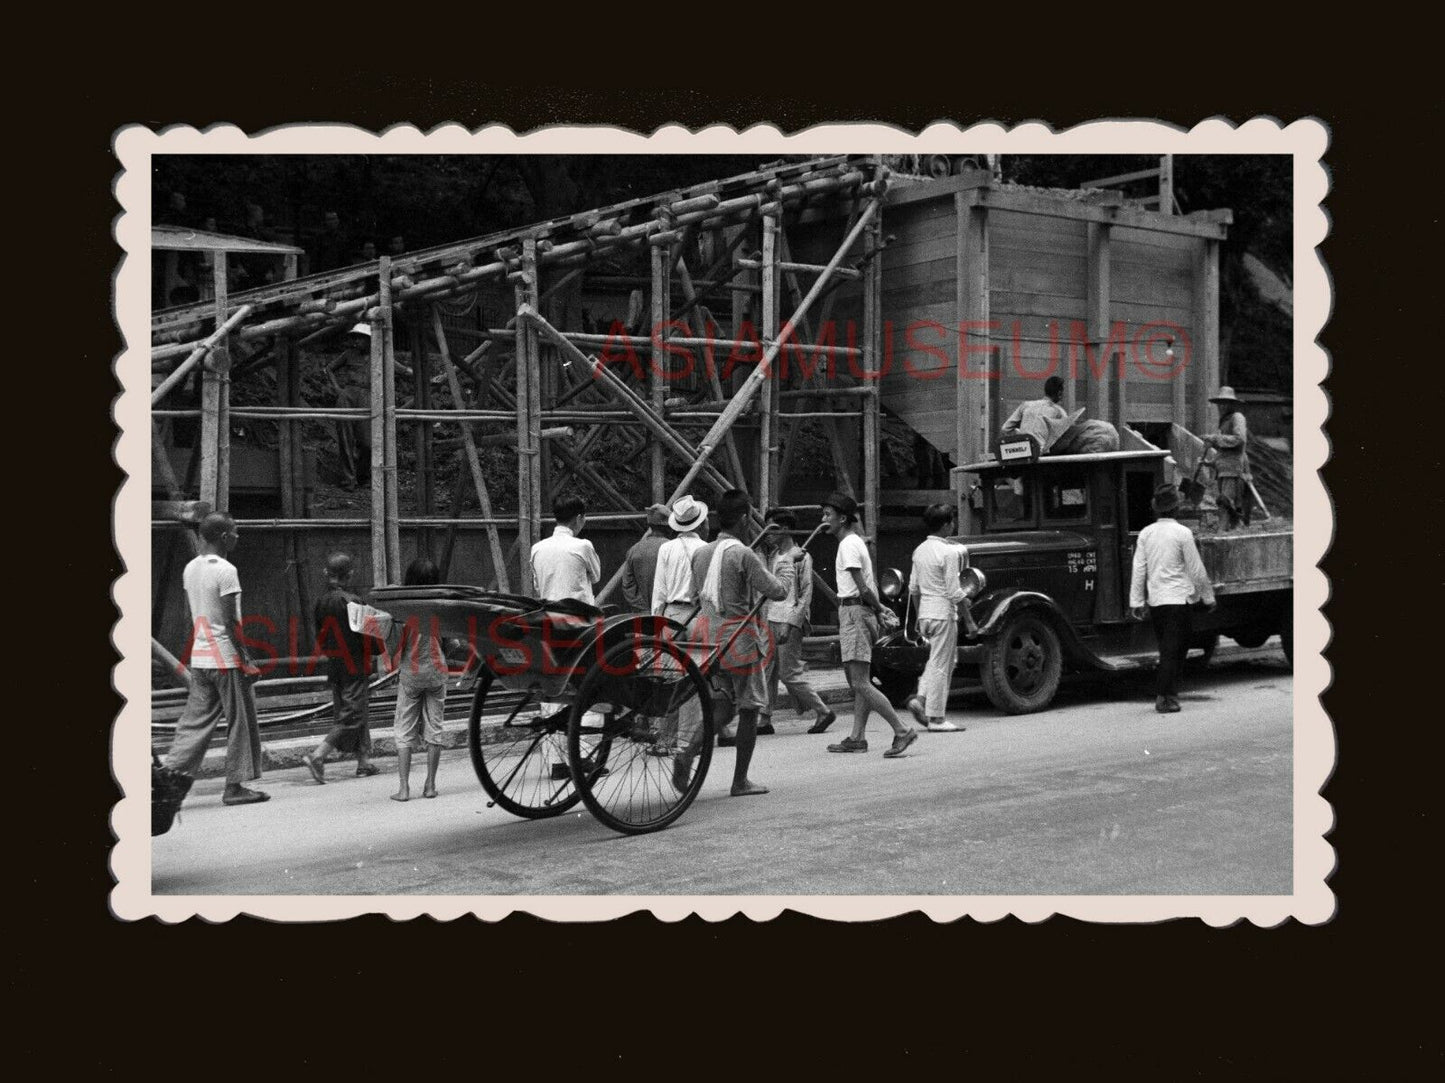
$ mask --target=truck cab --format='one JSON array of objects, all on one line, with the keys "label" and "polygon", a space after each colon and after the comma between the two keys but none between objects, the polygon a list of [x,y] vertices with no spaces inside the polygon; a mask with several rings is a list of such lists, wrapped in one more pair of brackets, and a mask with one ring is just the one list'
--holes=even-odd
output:
[{"label": "truck cab", "polygon": [[[955,680],[981,683],[993,704],[1007,713],[1028,713],[1048,706],[1065,671],[1126,669],[1152,662],[1153,634],[1149,624],[1132,619],[1128,605],[1133,556],[1139,533],[1154,520],[1151,497],[1164,478],[1165,450],[1156,449],[1040,457],[1031,461],[974,463],[961,469],[975,479],[969,498],[978,525],[974,533],[949,539],[967,548],[969,566],[983,573],[967,602],[978,632],[960,635]],[[1287,529],[1252,535],[1202,538],[1199,546],[1221,602],[1216,612],[1196,622],[1194,646],[1210,653],[1221,630],[1246,644],[1286,630],[1291,593],[1292,536]],[[910,634],[906,574],[891,568],[882,576],[882,592],[904,621],[900,630],[885,637],[874,651],[875,682],[896,702],[910,694],[927,658],[927,646]]]}]

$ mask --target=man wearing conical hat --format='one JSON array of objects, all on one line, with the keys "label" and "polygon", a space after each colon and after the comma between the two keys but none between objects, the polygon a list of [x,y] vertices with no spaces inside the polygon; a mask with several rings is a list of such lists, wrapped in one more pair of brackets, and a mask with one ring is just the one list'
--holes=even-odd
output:
[{"label": "man wearing conical hat", "polygon": [[1219,487],[1218,505],[1226,514],[1226,529],[1233,530],[1238,524],[1249,527],[1252,511],[1252,496],[1249,490],[1250,474],[1247,452],[1248,425],[1240,409],[1241,403],[1230,386],[1225,385],[1209,400],[1219,406],[1219,431],[1204,437],[1204,444],[1216,449],[1214,468]]}]

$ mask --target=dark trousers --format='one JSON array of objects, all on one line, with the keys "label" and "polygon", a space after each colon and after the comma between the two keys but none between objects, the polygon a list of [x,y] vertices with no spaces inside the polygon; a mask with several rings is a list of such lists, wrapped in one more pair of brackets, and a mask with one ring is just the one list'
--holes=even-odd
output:
[{"label": "dark trousers", "polygon": [[338,752],[369,752],[371,747],[371,736],[369,730],[369,677],[362,676],[330,681],[336,725],[326,734],[325,741]]},{"label": "dark trousers", "polygon": [[1180,679],[1191,636],[1191,622],[1189,606],[1182,604],[1149,607],[1150,618],[1155,632],[1159,653],[1159,661],[1156,684],[1156,696],[1178,697]]}]

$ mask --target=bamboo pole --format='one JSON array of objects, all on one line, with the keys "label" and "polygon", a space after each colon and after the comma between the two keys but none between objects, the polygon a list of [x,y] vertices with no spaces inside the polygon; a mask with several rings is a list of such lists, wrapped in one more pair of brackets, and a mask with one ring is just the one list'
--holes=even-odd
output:
[{"label": "bamboo pole", "polygon": [[[278,437],[277,452],[282,516],[289,519],[298,517],[295,496],[295,475],[293,457],[300,449],[293,443],[295,422],[281,421],[278,425]],[[287,612],[295,616],[301,609],[300,585],[295,572],[297,548],[295,535],[289,533],[283,540],[283,556],[285,563],[283,577],[285,584]],[[280,406],[290,405],[291,373],[294,359],[291,343],[283,339],[276,360],[276,395]]]},{"label": "bamboo pole", "polygon": [[[759,396],[758,495],[763,515],[776,502],[773,487],[776,463],[773,397],[777,390],[776,374],[769,372],[766,377],[767,385]],[[762,334],[765,341],[776,341],[779,329],[778,235],[779,225],[777,216],[769,215],[763,219],[761,270],[762,296]]]},{"label": "bamboo pole", "polygon": [[156,639],[151,637],[151,651],[153,658],[161,662],[171,677],[182,687],[189,689],[192,683],[192,678],[188,669],[180,662],[178,658]]},{"label": "bamboo pole", "polygon": [[[461,425],[461,439],[466,460],[477,494],[482,517],[489,520],[494,516],[488,489],[477,452],[476,443],[469,424]],[[442,360],[442,365],[454,403],[459,405],[464,402],[456,368],[452,362],[439,309],[434,304],[431,308],[432,328]],[[503,557],[499,535],[495,526],[489,526],[488,531],[488,544],[496,578],[504,592],[510,592],[510,580]]]},{"label": "bamboo pole", "polygon": [[878,519],[880,477],[879,460],[880,446],[879,381],[881,377],[881,356],[882,332],[879,304],[881,289],[881,262],[874,258],[879,248],[881,215],[875,215],[865,231],[863,239],[865,266],[863,293],[864,340],[867,351],[866,379],[874,392],[863,399],[864,504],[865,534],[873,561],[877,563]]},{"label": "bamboo pole", "polygon": [[394,334],[394,314],[391,297],[390,258],[384,255],[380,259],[380,289],[382,317],[381,329],[385,360],[383,371],[385,396],[384,434],[386,439],[384,454],[386,477],[386,509],[388,582],[394,584],[401,583],[402,577],[400,539],[400,520],[396,414],[396,368]]},{"label": "bamboo pole", "polygon": [[[666,395],[661,363],[668,356],[661,348],[661,343],[666,340],[672,263],[670,251],[662,246],[655,246],[650,249],[652,288],[652,334],[660,347],[652,352],[649,376],[651,405],[657,415],[661,415]],[[665,492],[665,467],[664,448],[661,440],[653,439],[650,443],[650,469],[651,499],[653,503],[661,502]]]},{"label": "bamboo pole", "polygon": [[388,562],[386,549],[387,537],[385,517],[387,500],[384,476],[385,415],[384,350],[379,329],[373,324],[370,340],[370,381],[369,386],[371,443],[371,502],[370,515],[373,585],[384,585],[387,581]]},{"label": "bamboo pole", "polygon": [[[219,511],[225,510],[220,500],[220,449],[222,437],[222,392],[228,361],[222,336],[202,367],[200,446],[200,499]],[[217,319],[217,326],[224,324],[225,291],[226,287],[225,253],[217,253],[214,274],[217,293],[216,307],[220,314]]]},{"label": "bamboo pole", "polygon": [[[519,568],[522,593],[530,595],[534,587],[530,562],[531,547],[540,539],[540,510],[535,506],[533,476],[537,463],[531,452],[534,447],[531,434],[540,427],[539,420],[533,417],[533,401],[529,385],[530,373],[535,371],[537,354],[535,333],[527,320],[519,319],[516,325],[517,402],[516,425],[519,436],[518,465]],[[527,266],[515,283],[515,295],[519,315],[535,301],[535,282],[536,240],[528,239],[526,248],[531,275],[527,274]]]},{"label": "bamboo pole", "polygon": [[[787,261],[779,261],[774,264],[778,272],[805,273],[821,273],[824,268],[820,265],[806,264]],[[835,269],[834,276],[850,279],[858,279],[862,277],[862,271],[854,268],[841,268]],[[737,261],[740,266],[750,269],[758,269],[766,266],[766,256],[761,260],[757,260],[745,258]]]},{"label": "bamboo pole", "polygon": [[[706,466],[721,437],[747,408],[762,382],[769,377],[773,361],[830,279],[831,275],[828,271],[819,276],[797,311],[792,315],[775,340],[768,346],[763,360],[748,378],[700,445],[698,458],[675,490],[672,501],[686,492]],[[828,265],[829,270],[839,264],[877,212],[880,202],[876,198],[871,200],[854,227],[848,234]]]},{"label": "bamboo pole", "polygon": [[221,342],[249,317],[254,310],[251,305],[242,305],[210,335],[192,350],[188,355],[162,382],[152,393],[151,404],[154,405],[160,401],[176,386]]},{"label": "bamboo pole", "polygon": [[[309,565],[306,537],[297,538],[293,569],[298,601],[298,622],[309,641],[314,642],[315,632],[309,580]],[[293,421],[288,424],[292,430],[293,514],[308,516],[310,511],[306,485],[306,451],[301,422]],[[287,404],[299,404],[302,398],[302,375],[299,351],[288,342],[284,345],[290,352],[289,385],[287,395]]]}]

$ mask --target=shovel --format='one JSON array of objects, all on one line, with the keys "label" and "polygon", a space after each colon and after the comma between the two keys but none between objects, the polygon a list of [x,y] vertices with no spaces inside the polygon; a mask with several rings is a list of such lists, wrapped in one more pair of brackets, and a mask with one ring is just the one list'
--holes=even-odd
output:
[{"label": "shovel", "polygon": [[1184,499],[1189,503],[1197,505],[1208,490],[1198,479],[1207,461],[1207,448],[1202,450],[1199,461],[1192,476],[1179,484],[1179,490]]}]

